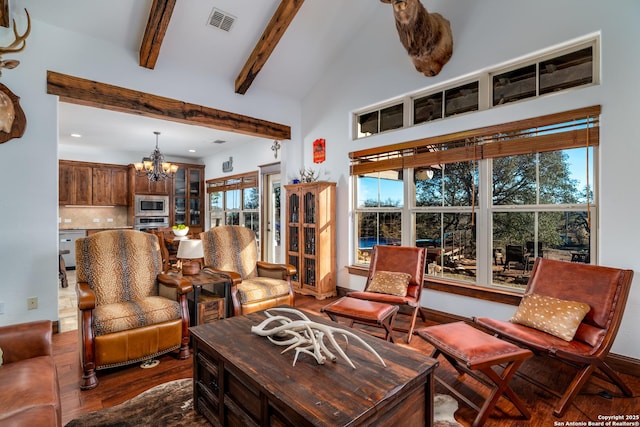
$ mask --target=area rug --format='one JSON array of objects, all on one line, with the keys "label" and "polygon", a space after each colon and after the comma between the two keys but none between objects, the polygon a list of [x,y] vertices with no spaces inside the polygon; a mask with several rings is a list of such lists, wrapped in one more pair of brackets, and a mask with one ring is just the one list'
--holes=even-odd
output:
[{"label": "area rug", "polygon": [[[170,426],[175,427],[210,426],[209,422],[202,416],[197,414],[193,409],[193,398],[192,379],[183,379],[173,381],[154,387],[119,405],[86,414],[67,423],[65,427],[111,427]],[[457,401],[449,395],[436,395],[434,399],[435,406],[434,427],[449,427],[460,426],[452,416],[458,407]]]},{"label": "area rug", "polygon": [[205,417],[197,414],[193,409],[193,380],[189,378],[168,382],[154,387],[119,405],[86,414],[67,423],[65,427],[108,427],[173,426],[177,427],[204,426],[211,426]]}]

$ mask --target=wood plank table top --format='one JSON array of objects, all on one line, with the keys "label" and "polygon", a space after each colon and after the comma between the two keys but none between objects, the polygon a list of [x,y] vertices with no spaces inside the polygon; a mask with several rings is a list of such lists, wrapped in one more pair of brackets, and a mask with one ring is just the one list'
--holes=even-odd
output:
[{"label": "wood plank table top", "polygon": [[[336,362],[327,361],[325,365],[319,365],[311,355],[300,354],[294,367],[295,351],[280,354],[284,348],[271,343],[267,338],[251,333],[250,329],[264,320],[266,316],[263,311],[190,328],[196,342],[195,353],[201,351],[211,356],[232,373],[245,376],[271,401],[277,402],[278,407],[287,408],[287,414],[294,414],[303,425],[367,425],[373,420],[384,419],[386,410],[392,413],[393,409],[421,395],[422,403],[412,402],[413,407],[421,408],[422,416],[432,420],[433,382],[433,371],[439,362],[422,353],[390,343],[343,325],[338,325],[326,318],[303,311],[311,320],[331,326],[347,329],[360,337],[377,351],[388,366],[383,367],[376,357],[351,338],[345,351],[356,367],[354,370],[340,355]],[[399,412],[398,416],[409,420],[412,415]],[[344,340],[336,333],[336,338],[344,349]],[[293,314],[281,313],[292,319],[297,319]]]}]

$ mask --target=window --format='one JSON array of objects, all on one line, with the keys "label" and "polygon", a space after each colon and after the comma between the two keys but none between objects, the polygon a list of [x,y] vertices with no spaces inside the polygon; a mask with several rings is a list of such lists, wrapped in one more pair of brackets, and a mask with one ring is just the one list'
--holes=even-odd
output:
[{"label": "window", "polygon": [[257,236],[260,236],[259,203],[258,172],[248,174],[238,175],[221,179],[207,181],[207,192],[209,196],[210,216],[210,225],[213,227],[224,225],[241,225],[250,228],[255,231]]},{"label": "window", "polygon": [[376,172],[361,175],[356,178],[357,194],[357,212],[356,217],[358,241],[357,250],[357,261],[363,263],[368,263],[372,247],[377,244],[386,245],[397,245],[401,244],[402,218],[402,209],[404,205],[404,198],[402,170],[392,170],[388,171]]},{"label": "window", "polygon": [[463,82],[450,83],[436,89],[432,88],[427,91],[406,96],[389,105],[379,105],[354,114],[355,128],[353,132],[353,140],[383,132],[416,125],[486,108],[491,108],[512,102],[534,98],[556,92],[598,83],[598,39],[589,39],[568,47],[519,61],[506,67],[502,67],[478,74]]},{"label": "window", "polygon": [[366,264],[373,244],[384,244],[426,247],[430,279],[489,287],[502,287],[523,291],[535,258],[540,257],[587,263],[594,261],[596,206],[597,195],[593,187],[595,151],[599,145],[598,119],[601,107],[597,106],[447,135],[351,153],[354,194],[356,263]]},{"label": "window", "polygon": [[393,105],[374,111],[361,114],[358,117],[358,128],[357,133],[360,137],[367,136],[403,127],[403,121],[404,107],[403,103]]}]

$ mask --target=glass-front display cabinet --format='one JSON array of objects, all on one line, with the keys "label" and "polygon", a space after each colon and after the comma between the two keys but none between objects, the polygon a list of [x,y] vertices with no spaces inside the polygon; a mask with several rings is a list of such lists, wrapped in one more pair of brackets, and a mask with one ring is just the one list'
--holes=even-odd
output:
[{"label": "glass-front display cabinet", "polygon": [[203,212],[204,204],[204,166],[200,165],[179,164],[179,168],[174,178],[173,206],[172,215],[170,219],[171,225],[182,224],[189,226],[190,230],[190,234],[196,234],[204,231],[204,216]]},{"label": "glass-front display cabinet", "polygon": [[336,184],[331,182],[315,182],[310,183],[286,185],[287,199],[287,257],[288,263],[296,267],[297,273],[292,282],[295,292],[316,297],[322,299],[336,295],[335,202]]}]

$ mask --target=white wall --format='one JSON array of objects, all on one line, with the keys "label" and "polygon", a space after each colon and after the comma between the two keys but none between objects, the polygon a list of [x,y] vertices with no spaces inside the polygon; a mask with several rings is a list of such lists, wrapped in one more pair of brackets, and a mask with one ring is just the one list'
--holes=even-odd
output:
[{"label": "white wall", "polygon": [[[4,314],[0,314],[0,325],[43,319],[58,320],[57,296],[58,243],[57,168],[58,154],[57,97],[46,94],[46,72],[49,70],[181,100],[289,125],[293,134],[300,134],[300,103],[254,89],[244,96],[236,95],[232,84],[215,80],[208,74],[169,65],[151,70],[138,66],[138,54],[49,25],[32,16],[32,28],[25,51],[19,54],[20,66],[12,70],[3,70],[2,82],[21,98],[20,103],[25,112],[28,123],[24,137],[0,144],[0,233],[2,240],[0,247],[0,259],[4,267],[0,287],[0,303],[4,303]],[[120,153],[106,153],[101,157],[104,162],[123,163]],[[39,297],[39,309],[27,310],[27,297]],[[77,159],[99,161],[84,153],[78,155]],[[23,28],[25,24],[18,19],[19,28]],[[10,35],[10,30],[1,30]]]},{"label": "white wall", "polygon": [[[636,248],[640,238],[640,229],[634,220],[640,207],[635,182],[631,177],[640,154],[638,115],[640,60],[637,47],[640,31],[636,21],[640,14],[640,2],[629,0],[617,1],[615,9],[599,1],[567,0],[562,1],[514,2],[503,0],[466,0],[450,1],[422,0],[430,10],[439,12],[450,20],[454,36],[453,58],[435,78],[426,78],[414,70],[395,33],[390,7],[381,3],[368,23],[303,102],[302,118],[303,159],[306,165],[311,167],[311,142],[317,138],[325,138],[327,142],[327,160],[322,166],[338,184],[338,241],[337,248],[338,282],[341,286],[361,288],[364,282],[358,277],[350,277],[345,267],[351,263],[352,214],[350,204],[348,153],[352,151],[505,122],[597,104],[602,105],[600,163],[599,264],[639,270],[640,262]],[[352,142],[350,131],[350,112],[394,97],[465,76],[593,33],[601,33],[602,58],[601,85],[444,120],[425,125]],[[492,316],[506,319],[513,313],[514,307],[428,290],[423,293],[423,306],[464,316]],[[636,326],[640,321],[640,285],[634,282],[621,329],[613,349],[616,353],[640,359],[640,346]]]}]

